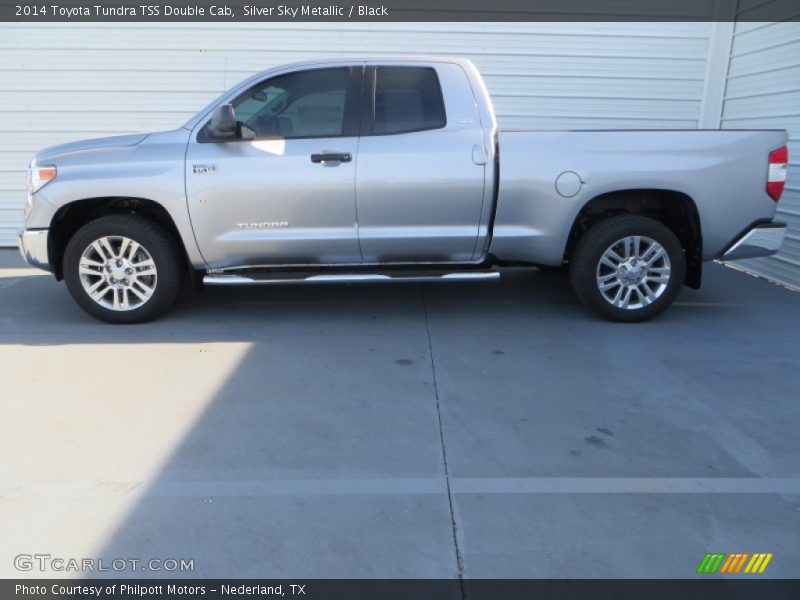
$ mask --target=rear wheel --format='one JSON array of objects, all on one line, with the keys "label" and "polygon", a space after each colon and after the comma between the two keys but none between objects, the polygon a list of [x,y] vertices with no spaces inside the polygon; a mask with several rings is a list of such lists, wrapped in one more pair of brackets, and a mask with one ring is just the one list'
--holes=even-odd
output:
[{"label": "rear wheel", "polygon": [[679,292],[685,276],[685,257],[681,243],[672,231],[660,222],[643,216],[625,215],[603,221],[588,231],[575,248],[570,265],[572,287],[583,304],[604,318],[615,321],[634,322],[647,320],[659,314],[671,304]]},{"label": "rear wheel", "polygon": [[65,251],[63,265],[64,278],[70,293],[79,305],[90,315],[109,323],[137,323],[151,320],[163,314],[173,303],[178,293],[184,271],[178,246],[175,240],[163,227],[148,219],[135,215],[112,215],[92,221],[77,231],[70,240]]}]

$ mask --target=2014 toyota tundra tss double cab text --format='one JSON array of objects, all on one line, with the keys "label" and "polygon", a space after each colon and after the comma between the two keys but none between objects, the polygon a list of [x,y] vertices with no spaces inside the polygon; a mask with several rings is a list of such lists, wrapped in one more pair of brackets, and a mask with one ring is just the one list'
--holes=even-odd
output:
[{"label": "2014 toyota tundra tss double cab text", "polygon": [[768,256],[780,248],[787,226],[772,221],[786,176],[786,131],[499,131],[485,83],[472,63],[463,59],[429,58],[311,61],[268,70],[227,91],[177,130],[69,143],[40,151],[29,167],[29,192],[19,246],[28,263],[54,272],[82,308],[97,318],[118,324],[153,320],[171,307],[186,273],[208,285],[494,279],[507,267],[568,267],[575,292],[582,303],[606,319],[639,322],[663,312],[684,286],[700,286],[702,262]]}]

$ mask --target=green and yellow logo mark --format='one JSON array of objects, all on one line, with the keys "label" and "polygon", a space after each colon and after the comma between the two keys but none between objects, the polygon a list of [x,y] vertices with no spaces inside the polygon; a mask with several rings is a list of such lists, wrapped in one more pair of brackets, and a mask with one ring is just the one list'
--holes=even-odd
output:
[{"label": "green and yellow logo mark", "polygon": [[699,574],[738,574],[742,573],[749,574],[759,574],[763,573],[773,557],[773,553],[707,553],[698,566],[696,572]]}]

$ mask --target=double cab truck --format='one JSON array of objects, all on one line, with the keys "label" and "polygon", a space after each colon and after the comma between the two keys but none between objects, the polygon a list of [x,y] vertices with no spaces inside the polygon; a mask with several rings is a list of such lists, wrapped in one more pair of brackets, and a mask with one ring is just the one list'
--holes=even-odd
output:
[{"label": "double cab truck", "polygon": [[186,274],[207,285],[255,285],[299,283],[495,280],[508,268],[567,268],[579,301],[599,315],[614,321],[644,321],[667,309],[683,286],[700,287],[702,262],[768,256],[780,249],[787,227],[773,220],[787,173],[787,133],[781,130],[499,131],[487,87],[471,61],[449,58],[405,58],[316,60],[269,69],[227,91],[176,130],[67,143],[40,151],[29,165],[29,190],[18,247],[29,264],[51,271],[87,313],[110,323],[144,322],[160,316],[173,304]]}]

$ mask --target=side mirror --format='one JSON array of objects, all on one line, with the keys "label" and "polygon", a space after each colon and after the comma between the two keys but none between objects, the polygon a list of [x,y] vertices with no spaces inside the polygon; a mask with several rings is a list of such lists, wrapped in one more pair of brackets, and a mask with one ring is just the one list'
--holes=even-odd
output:
[{"label": "side mirror", "polygon": [[224,104],[215,108],[212,114],[212,118],[207,128],[207,133],[210,138],[216,140],[226,140],[233,139],[236,134],[237,126],[234,109],[232,104]]}]

